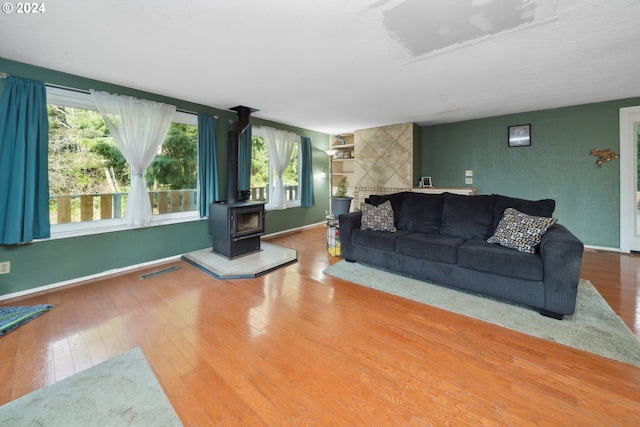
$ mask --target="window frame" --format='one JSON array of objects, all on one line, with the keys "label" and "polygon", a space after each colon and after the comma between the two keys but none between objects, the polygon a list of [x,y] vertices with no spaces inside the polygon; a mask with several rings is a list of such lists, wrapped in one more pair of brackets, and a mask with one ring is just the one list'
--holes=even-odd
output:
[{"label": "window frame", "polygon": [[[47,240],[80,236],[120,231],[130,229],[122,222],[122,218],[111,218],[113,219],[98,220],[51,225],[51,237]],[[76,89],[47,86],[47,105],[51,104],[94,111],[98,110],[91,96],[88,92]],[[161,214],[153,214],[149,226],[155,226],[200,220],[199,210]],[[177,123],[198,126],[197,114],[183,111],[175,111],[172,122]],[[199,196],[200,189],[198,185],[197,190]]]}]

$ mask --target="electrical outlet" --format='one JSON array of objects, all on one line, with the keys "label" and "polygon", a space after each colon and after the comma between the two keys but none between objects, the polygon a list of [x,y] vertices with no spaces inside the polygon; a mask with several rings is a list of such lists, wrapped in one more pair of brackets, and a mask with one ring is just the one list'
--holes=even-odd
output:
[{"label": "electrical outlet", "polygon": [[6,261],[4,262],[0,262],[0,274],[6,274],[10,273],[10,261]]},{"label": "electrical outlet", "polygon": [[473,175],[473,170],[465,170],[465,176],[468,177],[472,177]]},{"label": "electrical outlet", "polygon": [[473,178],[465,178],[465,184],[473,184]]}]

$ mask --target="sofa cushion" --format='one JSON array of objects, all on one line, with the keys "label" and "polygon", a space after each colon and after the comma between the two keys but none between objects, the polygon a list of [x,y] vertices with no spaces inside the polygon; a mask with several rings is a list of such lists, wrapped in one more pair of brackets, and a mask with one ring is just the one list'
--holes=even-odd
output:
[{"label": "sofa cushion", "polygon": [[397,240],[396,245],[396,252],[403,254],[432,261],[456,264],[457,260],[457,248],[465,242],[462,239],[434,234],[413,233]]},{"label": "sofa cushion", "polygon": [[410,194],[410,192],[400,192],[396,193],[381,195],[370,195],[368,199],[370,204],[374,206],[380,205],[386,201],[390,201],[394,212],[395,222],[396,227],[402,208],[404,202],[404,198],[406,194]]},{"label": "sofa cushion", "polygon": [[395,251],[398,238],[403,237],[409,234],[409,232],[403,231],[399,231],[395,233],[391,233],[387,232],[357,229],[354,229],[351,236],[351,242],[360,245],[376,249],[391,251]]},{"label": "sofa cushion", "polygon": [[531,254],[535,253],[535,249],[539,245],[542,236],[552,224],[553,225],[557,219],[544,217],[527,215],[512,208],[506,208],[504,215],[494,233],[487,241],[489,243],[497,243],[505,247],[518,250],[518,251]]},{"label": "sofa cushion", "polygon": [[361,204],[361,209],[362,214],[361,221],[361,229],[366,230],[396,232],[397,230],[394,224],[395,223],[394,214],[390,201],[385,201],[385,202],[377,206],[364,203]]},{"label": "sofa cushion", "polygon": [[494,204],[494,197],[486,195],[469,196],[447,193],[443,193],[443,199],[442,216],[438,234],[465,239],[477,238],[482,239],[487,239],[492,233],[492,227]]},{"label": "sofa cushion", "polygon": [[409,193],[405,195],[404,201],[400,215],[398,215],[397,228],[403,230],[425,233],[437,234],[439,229],[442,210],[443,199],[441,194],[431,194]]},{"label": "sofa cushion", "polygon": [[544,199],[536,201],[509,197],[500,195],[494,195],[495,203],[494,208],[493,223],[492,230],[496,229],[500,221],[504,215],[504,211],[508,208],[513,208],[521,212],[529,215],[547,217],[552,217],[555,207],[555,200],[551,199]]},{"label": "sofa cushion", "polygon": [[544,271],[542,259],[538,254],[529,254],[517,251],[498,245],[489,244],[484,240],[476,239],[472,239],[464,242],[457,250],[457,265],[462,267],[494,274],[526,280],[541,281],[544,279]]}]

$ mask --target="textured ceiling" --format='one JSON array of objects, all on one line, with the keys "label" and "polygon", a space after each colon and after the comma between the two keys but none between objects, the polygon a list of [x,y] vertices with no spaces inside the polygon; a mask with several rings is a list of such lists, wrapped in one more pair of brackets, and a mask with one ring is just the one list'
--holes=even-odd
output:
[{"label": "textured ceiling", "polygon": [[404,122],[426,125],[640,96],[640,0],[328,0],[318,1],[284,0],[257,1],[241,0],[113,0],[98,2],[83,0],[59,0],[45,3],[46,11],[39,14],[0,13],[0,57],[118,84],[223,109],[241,104],[261,110],[254,116],[329,133],[338,133]]}]

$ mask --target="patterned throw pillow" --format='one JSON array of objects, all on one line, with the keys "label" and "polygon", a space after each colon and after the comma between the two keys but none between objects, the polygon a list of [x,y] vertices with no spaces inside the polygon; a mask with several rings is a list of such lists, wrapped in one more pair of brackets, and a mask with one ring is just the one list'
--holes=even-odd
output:
[{"label": "patterned throw pillow", "polygon": [[369,204],[363,203],[361,205],[362,218],[361,219],[361,229],[366,230],[381,231],[396,232],[397,230],[394,224],[394,214],[391,203],[388,200],[378,206],[374,206]]},{"label": "patterned throw pillow", "polygon": [[535,253],[535,249],[540,242],[542,236],[556,221],[556,219],[547,217],[531,216],[520,212],[512,208],[507,208],[494,233],[487,241],[489,243],[498,243],[503,246],[517,250],[522,252],[531,254]]}]

